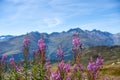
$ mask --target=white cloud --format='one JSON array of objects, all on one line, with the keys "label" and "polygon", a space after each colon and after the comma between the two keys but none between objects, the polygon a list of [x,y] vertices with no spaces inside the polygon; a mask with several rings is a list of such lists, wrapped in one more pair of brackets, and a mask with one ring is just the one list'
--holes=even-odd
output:
[{"label": "white cloud", "polygon": [[62,23],[61,20],[55,17],[53,18],[44,18],[43,21],[45,24],[46,25],[49,27],[54,27]]}]

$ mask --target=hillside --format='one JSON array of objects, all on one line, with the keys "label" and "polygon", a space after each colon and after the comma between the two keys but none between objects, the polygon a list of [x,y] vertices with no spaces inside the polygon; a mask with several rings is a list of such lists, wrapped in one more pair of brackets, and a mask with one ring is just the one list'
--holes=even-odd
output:
[{"label": "hillside", "polygon": [[91,56],[95,59],[97,58],[97,54],[100,53],[103,57],[105,62],[113,61],[114,60],[118,60],[119,59],[120,61],[120,46],[109,46],[111,47],[105,46],[92,46],[94,47],[85,48],[83,51],[82,58],[81,62],[82,60],[84,64],[88,63],[89,59],[90,55]]}]

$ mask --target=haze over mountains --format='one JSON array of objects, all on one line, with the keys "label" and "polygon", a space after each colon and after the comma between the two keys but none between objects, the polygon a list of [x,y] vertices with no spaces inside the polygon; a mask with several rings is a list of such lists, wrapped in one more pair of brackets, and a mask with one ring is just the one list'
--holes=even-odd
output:
[{"label": "haze over mountains", "polygon": [[[71,43],[72,39],[72,35],[76,32],[80,33],[79,34],[80,40],[81,38],[81,43],[83,44],[83,48],[87,48],[93,46],[109,46],[120,45],[120,33],[116,34],[112,34],[108,32],[104,32],[97,30],[87,31],[89,30],[82,30],[79,28],[73,28],[75,29],[71,29],[65,32],[66,31],[60,32],[62,33],[54,32],[50,34],[44,33],[43,32],[42,34],[47,45],[47,51],[46,55],[51,59],[56,59],[56,53],[57,47],[60,43],[62,45],[62,49],[63,49],[65,55],[65,59],[71,59],[72,57]],[[22,43],[25,36],[25,35],[16,36],[12,36],[8,35],[10,36],[0,36],[0,55],[5,54],[10,55],[14,55],[16,59],[22,59],[23,57],[23,45]],[[40,34],[42,33],[37,32],[31,32],[29,33],[30,43],[30,57],[32,57],[33,53],[32,55],[32,50],[34,50],[38,48],[37,43],[40,37]]]}]

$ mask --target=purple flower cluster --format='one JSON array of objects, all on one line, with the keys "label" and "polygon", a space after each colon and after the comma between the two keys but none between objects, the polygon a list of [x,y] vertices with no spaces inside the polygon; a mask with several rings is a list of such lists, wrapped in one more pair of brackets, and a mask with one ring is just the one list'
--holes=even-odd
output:
[{"label": "purple flower cluster", "polygon": [[44,51],[45,51],[46,47],[46,45],[43,39],[41,38],[38,40],[38,44],[39,50]]},{"label": "purple flower cluster", "polygon": [[65,61],[61,61],[60,63],[59,61],[58,68],[60,71],[69,72],[70,70],[70,64],[66,63],[63,62]]},{"label": "purple flower cluster", "polygon": [[105,77],[104,80],[110,80],[109,77]]},{"label": "purple flower cluster", "polygon": [[4,55],[0,56],[0,65],[3,65],[4,64],[6,59],[7,59],[7,55]]},{"label": "purple flower cluster", "polygon": [[14,57],[11,57],[9,61],[10,63],[11,69],[16,69],[16,65],[14,59]]},{"label": "purple flower cluster", "polygon": [[66,78],[65,76],[67,76],[68,72],[69,74],[70,68],[70,64],[68,63],[64,63],[64,61],[60,61],[62,62],[59,62],[58,67],[58,72],[60,72],[60,79],[62,80]]},{"label": "purple flower cluster", "polygon": [[40,38],[38,41],[38,47],[40,58],[40,63],[43,67],[44,64],[43,63],[45,60],[45,56],[46,44],[43,39],[44,38]]},{"label": "purple flower cluster", "polygon": [[2,73],[6,70],[4,70],[6,66],[6,63],[7,55],[3,55],[1,56],[0,57],[0,80],[5,80],[1,78],[5,75],[2,75]]},{"label": "purple flower cluster", "polygon": [[50,80],[61,80],[60,77],[60,73],[58,72],[54,72],[56,73],[52,73],[50,77]]},{"label": "purple flower cluster", "polygon": [[50,62],[48,59],[46,59],[45,68],[48,69],[51,67]]},{"label": "purple flower cluster", "polygon": [[10,63],[11,68],[16,70],[19,71],[20,71],[20,67],[15,63],[14,57],[11,57],[9,61]]},{"label": "purple flower cluster", "polygon": [[4,60],[7,59],[7,55],[4,54],[3,57]]},{"label": "purple flower cluster", "polygon": [[0,57],[0,67],[5,67],[5,63],[7,58],[7,55],[3,55],[1,56]]},{"label": "purple flower cluster", "polygon": [[50,78],[51,73],[50,69],[51,67],[50,62],[47,58],[46,60],[45,65],[45,73],[46,79],[45,80],[51,79]]},{"label": "purple flower cluster", "polygon": [[10,60],[10,64],[16,63],[14,61],[14,57],[11,57]]},{"label": "purple flower cluster", "polygon": [[59,45],[57,51],[57,55],[56,55],[59,61],[63,60],[64,56],[64,53],[62,49],[61,50],[61,45]]},{"label": "purple flower cluster", "polygon": [[78,63],[79,64],[74,64],[73,68],[76,72],[77,70],[83,72],[84,68],[82,64]]},{"label": "purple flower cluster", "polygon": [[82,51],[82,45],[80,41],[80,39],[78,33],[76,33],[73,35],[72,42],[72,49],[74,53],[74,58],[75,62],[78,60],[80,60],[80,58]]},{"label": "purple flower cluster", "polygon": [[99,56],[95,62],[91,59],[87,67],[88,72],[89,71],[93,71],[96,72],[100,67],[103,63],[103,60],[101,56]]},{"label": "purple flower cluster", "polygon": [[98,76],[98,72],[103,62],[103,61],[102,57],[98,55],[98,57],[96,61],[93,61],[92,56],[87,67],[87,69],[92,80],[93,78],[93,80]]},{"label": "purple flower cluster", "polygon": [[101,55],[99,53],[98,55],[98,59],[97,57],[96,63],[98,66],[103,64],[103,59]]},{"label": "purple flower cluster", "polygon": [[63,69],[65,72],[69,72],[70,70],[70,64],[66,63],[63,68]]},{"label": "purple flower cluster", "polygon": [[70,64],[66,63],[63,62],[65,61],[60,61],[58,65],[58,68],[56,72],[52,72],[50,78],[50,80],[67,80],[65,79],[69,80],[67,78],[67,76],[70,70]]},{"label": "purple flower cluster", "polygon": [[85,76],[81,76],[84,74],[83,70],[84,72],[84,67],[83,66],[80,62],[76,62],[73,66],[72,74],[70,78],[72,78],[69,80],[83,80],[81,79]]},{"label": "purple flower cluster", "polygon": [[94,71],[94,73],[97,69],[97,66],[94,61],[90,61],[87,67],[87,70],[90,71]]},{"label": "purple flower cluster", "polygon": [[24,39],[23,42],[24,47],[28,47],[29,45],[30,39],[29,41],[28,35],[29,34],[27,34]]},{"label": "purple flower cluster", "polygon": [[65,65],[64,61],[60,61],[62,62],[59,62],[58,67],[59,70],[63,69],[64,65]]},{"label": "purple flower cluster", "polygon": [[78,33],[76,33],[73,35],[72,42],[72,49],[73,51],[77,49],[81,49],[81,44],[80,39]]},{"label": "purple flower cluster", "polygon": [[37,49],[38,50],[33,50],[33,58],[34,64],[38,63],[39,57],[39,50]]},{"label": "purple flower cluster", "polygon": [[20,66],[16,66],[16,69],[19,73],[21,71],[21,67]]}]

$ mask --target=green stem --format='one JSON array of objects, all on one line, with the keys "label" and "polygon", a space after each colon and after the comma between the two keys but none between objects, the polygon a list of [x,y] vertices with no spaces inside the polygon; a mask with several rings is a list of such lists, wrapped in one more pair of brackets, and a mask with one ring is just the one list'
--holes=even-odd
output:
[{"label": "green stem", "polygon": [[2,80],[2,76],[0,72],[0,80]]},{"label": "green stem", "polygon": [[25,79],[27,80],[27,64],[28,66],[27,62],[27,58],[25,61]]}]

